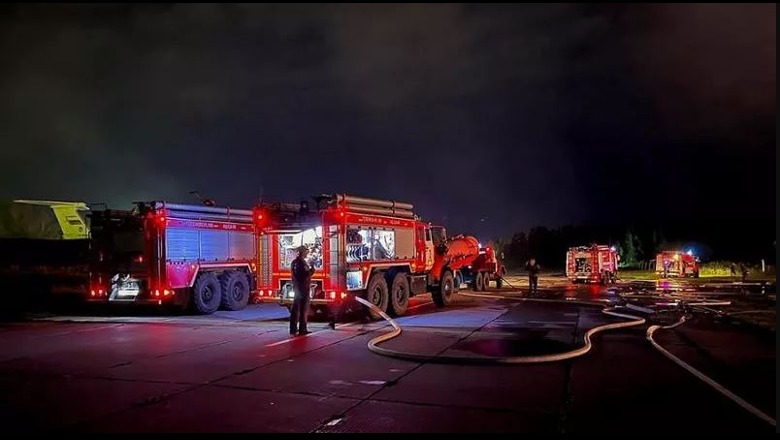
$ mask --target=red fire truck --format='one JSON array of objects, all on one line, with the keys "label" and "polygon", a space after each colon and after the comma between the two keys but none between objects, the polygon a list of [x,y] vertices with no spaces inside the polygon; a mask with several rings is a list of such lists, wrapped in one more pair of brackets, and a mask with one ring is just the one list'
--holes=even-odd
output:
[{"label": "red fire truck", "polygon": [[222,307],[228,310],[238,310],[246,306],[254,286],[256,253],[256,245],[252,211],[219,207],[154,202],[138,202],[132,210],[103,210],[91,212],[90,251],[91,252],[89,300],[112,303],[143,303],[191,306],[200,314],[210,314]]},{"label": "red fire truck", "polygon": [[308,203],[294,204],[277,204],[255,208],[255,218],[258,229],[258,292],[263,299],[278,298],[281,304],[290,308],[294,294],[291,286],[290,264],[297,254],[295,249],[302,245],[310,248],[310,261],[315,269],[310,292],[313,307],[326,307],[333,302],[345,300],[349,293],[361,294],[383,311],[399,316],[406,314],[410,296],[431,292],[435,303],[441,307],[450,303],[455,292],[454,275],[446,257],[446,235],[444,229],[419,220],[411,204],[338,194],[314,197],[316,208],[310,210]]},{"label": "red fire truck", "polygon": [[697,258],[691,252],[687,253],[679,251],[664,251],[656,255],[656,274],[662,278],[671,277],[699,277],[699,271]]},{"label": "red fire truck", "polygon": [[481,246],[475,237],[466,235],[459,235],[448,238],[447,243],[447,256],[449,260],[449,267],[454,271],[456,290],[460,288],[461,284],[466,283],[472,290],[481,291],[487,290],[490,281],[494,281],[499,290],[503,285],[503,278],[506,273],[504,265],[499,261],[493,248]]},{"label": "red fire truck", "polygon": [[566,268],[567,278],[573,282],[595,282],[603,284],[611,283],[615,283],[617,278],[618,264],[619,258],[615,249],[609,246],[593,244],[590,246],[585,246],[573,247],[568,250],[566,257]]}]

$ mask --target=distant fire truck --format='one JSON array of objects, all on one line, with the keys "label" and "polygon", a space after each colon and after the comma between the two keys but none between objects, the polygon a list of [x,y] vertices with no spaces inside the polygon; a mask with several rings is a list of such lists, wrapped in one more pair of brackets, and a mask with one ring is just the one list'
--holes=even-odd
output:
[{"label": "distant fire truck", "polygon": [[446,256],[449,260],[449,267],[454,271],[456,290],[460,288],[461,284],[466,283],[472,290],[481,291],[487,290],[491,281],[495,282],[498,289],[503,288],[503,278],[506,273],[505,267],[496,256],[495,250],[489,247],[482,247],[475,237],[466,235],[456,235],[446,240],[447,250]]},{"label": "distant fire truck", "polygon": [[281,304],[290,307],[294,296],[291,283],[290,264],[297,254],[295,249],[302,245],[310,249],[310,261],[315,269],[310,292],[313,307],[326,307],[333,302],[345,300],[350,292],[363,295],[381,310],[399,316],[406,314],[410,296],[430,292],[437,306],[442,307],[450,303],[456,290],[453,271],[446,256],[446,234],[444,229],[419,220],[411,204],[344,195],[322,195],[314,198],[317,206],[311,210],[306,202],[299,204],[277,204],[255,208],[255,219],[258,230],[258,292],[262,298],[278,298]]},{"label": "distant fire truck", "polygon": [[568,250],[566,257],[566,270],[567,278],[573,282],[595,282],[603,284],[611,283],[615,283],[617,279],[618,265],[619,258],[615,249],[609,246],[594,244],[590,246],[585,246],[573,247]]},{"label": "distant fire truck", "polygon": [[689,252],[687,253],[679,251],[664,251],[656,255],[656,274],[661,277],[665,278],[670,277],[690,277],[699,278],[699,270],[697,258]]},{"label": "distant fire truck", "polygon": [[137,203],[133,210],[107,210],[91,211],[90,251],[91,255],[89,300],[113,303],[136,303],[192,305],[198,313],[209,314],[221,307],[228,310],[237,310],[245,307],[253,290],[256,255],[256,244],[252,211],[209,206],[176,204],[159,201]]}]

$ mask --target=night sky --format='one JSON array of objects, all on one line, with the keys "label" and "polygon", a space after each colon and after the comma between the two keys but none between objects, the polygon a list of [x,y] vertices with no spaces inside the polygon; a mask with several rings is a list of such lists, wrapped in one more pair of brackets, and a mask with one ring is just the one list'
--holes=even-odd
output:
[{"label": "night sky", "polygon": [[261,198],[295,201],[322,192],[341,192],[413,202],[422,216],[461,232],[506,234],[538,224],[553,226],[578,223],[746,216],[775,218],[776,5],[446,5],[159,5],[1,5],[0,15],[0,198],[30,198],[100,202],[122,209],[135,200],[195,201],[188,193],[194,189],[224,205],[250,207]]}]

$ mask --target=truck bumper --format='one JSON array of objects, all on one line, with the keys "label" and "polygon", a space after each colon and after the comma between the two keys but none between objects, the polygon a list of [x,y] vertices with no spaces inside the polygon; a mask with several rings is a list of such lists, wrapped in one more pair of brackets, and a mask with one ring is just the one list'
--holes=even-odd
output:
[{"label": "truck bumper", "polygon": [[[324,299],[319,298],[319,299],[310,299],[310,305],[327,305],[334,304],[338,301],[329,299]],[[293,303],[293,299],[284,299],[280,300],[277,300],[280,306],[291,307]]]},{"label": "truck bumper", "polygon": [[600,278],[598,275],[579,275],[572,277],[569,279],[573,282],[586,282],[584,283],[593,282],[598,282]]}]

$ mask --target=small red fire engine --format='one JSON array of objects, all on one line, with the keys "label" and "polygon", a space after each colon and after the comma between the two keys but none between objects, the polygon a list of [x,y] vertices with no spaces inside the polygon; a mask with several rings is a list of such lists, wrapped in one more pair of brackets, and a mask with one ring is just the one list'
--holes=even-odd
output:
[{"label": "small red fire engine", "polygon": [[582,246],[570,248],[567,253],[566,258],[566,268],[567,278],[573,282],[595,282],[603,284],[612,283],[616,282],[617,276],[619,258],[615,249],[609,246],[594,244],[590,246]]},{"label": "small red fire engine", "polygon": [[699,273],[698,260],[691,252],[673,251],[664,251],[656,255],[656,274],[661,277],[665,278],[670,277],[690,277],[699,278]]}]

